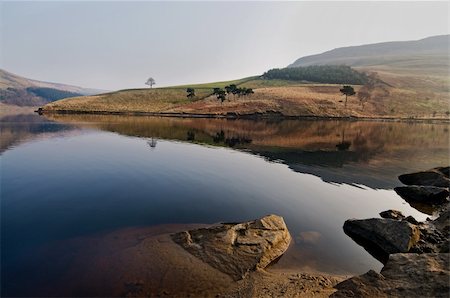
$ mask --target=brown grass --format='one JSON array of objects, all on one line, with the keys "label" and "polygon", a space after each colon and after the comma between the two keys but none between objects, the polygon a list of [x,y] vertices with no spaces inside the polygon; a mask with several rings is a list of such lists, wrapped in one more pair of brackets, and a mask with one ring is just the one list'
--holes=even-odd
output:
[{"label": "brown grass", "polygon": [[[196,89],[196,97],[193,102],[186,98],[186,90],[182,88],[165,88],[126,90],[95,96],[90,96],[65,99],[46,105],[44,109],[53,111],[62,110],[70,111],[109,112],[193,113],[198,114],[224,114],[229,113],[246,114],[276,112],[289,116],[356,117],[427,118],[448,118],[450,99],[448,87],[449,78],[445,76],[428,76],[418,73],[411,73],[407,75],[387,68],[363,69],[367,71],[377,71],[382,79],[390,85],[388,95],[375,91],[371,100],[362,105],[356,96],[349,97],[346,108],[344,104],[345,97],[339,92],[341,85],[319,84],[303,84],[284,81],[273,81],[256,79],[243,82],[242,86],[253,87],[255,92],[252,96],[240,97],[229,95],[227,100],[222,104],[215,96],[209,96],[212,92],[211,88]],[[361,87],[355,86],[356,91]],[[208,84],[209,87],[215,84]]]}]

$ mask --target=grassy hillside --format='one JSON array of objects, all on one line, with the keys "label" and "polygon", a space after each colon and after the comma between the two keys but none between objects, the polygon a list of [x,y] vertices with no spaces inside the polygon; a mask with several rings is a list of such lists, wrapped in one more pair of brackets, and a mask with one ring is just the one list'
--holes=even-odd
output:
[{"label": "grassy hillside", "polygon": [[[347,107],[344,102],[344,97],[339,90],[343,85],[307,82],[311,69],[316,70],[324,67],[306,67],[304,71],[298,73],[294,70],[277,70],[277,76],[255,76],[231,81],[177,86],[168,88],[140,89],[123,90],[101,95],[66,99],[45,105],[44,111],[96,112],[149,113],[181,113],[215,115],[226,115],[230,113],[241,115],[256,114],[282,114],[288,116],[352,117],[425,118],[449,119],[450,109],[450,84],[448,48],[449,35],[428,38],[418,41],[385,43],[337,49],[322,54],[301,58],[291,66],[321,65],[325,64],[336,65],[345,63],[353,66],[349,73],[353,73],[354,69],[366,73],[371,77],[374,72],[376,80],[360,81],[366,85],[354,85],[357,95],[349,97]],[[223,88],[230,84],[253,89],[255,94],[239,97],[230,94],[223,104],[213,94],[213,88]],[[194,88],[197,96],[191,100],[186,97],[186,88]],[[357,81],[351,81],[347,75],[338,80],[343,84]],[[330,72],[320,72],[328,79],[323,82],[329,82]],[[371,95],[364,98],[364,93]]]},{"label": "grassy hillside", "polygon": [[415,69],[441,75],[448,74],[448,60],[450,35],[443,35],[430,37],[415,41],[402,41],[388,42],[356,46],[338,48],[320,54],[308,56],[300,58],[288,67],[293,67],[315,65],[341,65],[343,64],[354,67],[373,67],[381,65],[401,69],[408,69],[415,68]]},{"label": "grassy hillside", "polygon": [[[449,109],[448,105],[449,101],[448,94],[432,93],[419,93],[413,90],[389,87],[389,96],[381,94],[375,99],[362,105],[355,95],[349,98],[347,107],[344,106],[344,98],[340,92],[341,85],[325,84],[312,84],[296,83],[292,81],[253,79],[238,85],[249,88],[254,88],[254,94],[243,97],[228,95],[226,101],[222,104],[212,93],[212,89],[206,88],[196,88],[196,97],[192,100],[187,99],[185,88],[163,88],[128,90],[119,91],[95,96],[88,96],[64,99],[43,106],[45,111],[97,112],[115,112],[134,113],[138,112],[157,113],[182,113],[224,115],[228,113],[236,113],[241,115],[259,113],[280,113],[287,116],[362,117],[444,118],[449,116],[445,114]],[[355,91],[359,90],[362,86],[355,86]]]}]

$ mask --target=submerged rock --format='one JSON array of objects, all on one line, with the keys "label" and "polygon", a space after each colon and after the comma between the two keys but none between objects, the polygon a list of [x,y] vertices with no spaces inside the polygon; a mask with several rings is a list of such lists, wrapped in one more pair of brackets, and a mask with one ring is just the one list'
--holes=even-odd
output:
[{"label": "submerged rock", "polygon": [[384,263],[388,260],[389,254],[407,252],[419,241],[420,236],[420,232],[417,226],[406,221],[402,221],[391,219],[386,219],[370,218],[372,219],[354,220],[347,220],[344,224],[344,232],[356,242],[362,246],[371,254],[380,261]]},{"label": "submerged rock", "polygon": [[229,275],[236,280],[242,279],[250,270],[262,269],[266,267],[271,263],[281,257],[290,244],[291,238],[285,223],[282,217],[275,215],[269,215],[259,219],[249,222],[239,223],[226,223],[209,228],[205,228],[177,233],[172,235],[172,239],[190,253],[215,268]]},{"label": "submerged rock", "polygon": [[432,186],[406,186],[404,187],[398,187],[394,188],[397,194],[409,203],[411,202],[415,202],[433,205],[439,205],[445,203],[448,199],[449,193],[448,189],[440,187]]},{"label": "submerged rock", "polygon": [[441,253],[423,254],[394,254],[390,256],[388,261],[379,274],[372,270],[362,275],[353,277],[340,283],[335,288],[339,290],[330,296],[336,298],[345,297],[447,297],[450,290],[449,282],[450,278],[449,265],[449,261],[450,255]]},{"label": "submerged rock", "polygon": [[403,184],[410,185],[434,186],[440,187],[444,187],[448,188],[450,184],[449,175],[449,167],[440,167],[432,169],[431,170],[413,173],[401,175],[400,174],[399,179]]}]

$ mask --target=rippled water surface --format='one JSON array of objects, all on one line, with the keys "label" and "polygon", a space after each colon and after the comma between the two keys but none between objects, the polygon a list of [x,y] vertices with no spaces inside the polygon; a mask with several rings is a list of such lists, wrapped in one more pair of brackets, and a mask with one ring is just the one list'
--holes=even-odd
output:
[{"label": "rippled water surface", "polygon": [[[43,284],[51,285],[55,277],[65,273],[73,264],[70,252],[64,250],[64,241],[108,233],[124,228],[175,224],[210,223],[250,220],[271,213],[283,216],[293,237],[293,245],[275,266],[339,274],[353,274],[381,268],[381,264],[343,233],[342,226],[346,219],[376,217],[381,210],[396,209],[423,221],[430,210],[412,208],[391,190],[400,184],[396,177],[402,173],[430,168],[448,163],[448,124],[287,120],[283,121],[204,119],[183,119],[113,116],[56,116],[20,115],[2,117],[1,122],[1,263],[2,293],[17,295],[24,288],[32,289]],[[50,258],[42,252],[57,246],[57,252]]]}]

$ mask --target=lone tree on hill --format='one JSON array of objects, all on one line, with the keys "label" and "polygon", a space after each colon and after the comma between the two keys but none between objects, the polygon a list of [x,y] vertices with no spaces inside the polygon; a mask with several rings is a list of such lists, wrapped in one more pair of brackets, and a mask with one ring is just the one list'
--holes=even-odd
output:
[{"label": "lone tree on hill", "polygon": [[345,99],[345,108],[347,105],[347,98],[348,96],[352,96],[356,94],[353,87],[349,85],[344,85],[340,90],[341,93],[346,96]]},{"label": "lone tree on hill", "polygon": [[191,99],[195,97],[195,89],[191,88],[187,88],[187,96],[190,100]]},{"label": "lone tree on hill", "polygon": [[145,84],[150,86],[151,89],[152,87],[152,86],[156,84],[155,80],[151,77],[146,81],[146,82]]}]

